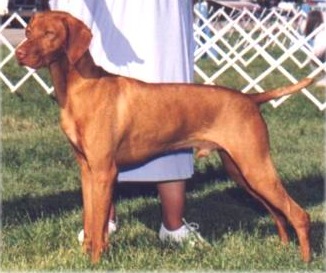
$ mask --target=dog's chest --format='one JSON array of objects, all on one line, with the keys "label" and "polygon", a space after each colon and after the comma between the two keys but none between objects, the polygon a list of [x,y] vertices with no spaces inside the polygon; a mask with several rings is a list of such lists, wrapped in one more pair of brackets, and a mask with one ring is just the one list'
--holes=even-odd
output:
[{"label": "dog's chest", "polygon": [[81,151],[82,150],[81,143],[79,135],[78,128],[77,124],[74,119],[68,112],[64,111],[62,111],[61,114],[61,119],[60,124],[63,131],[66,135],[71,144],[76,148]]}]

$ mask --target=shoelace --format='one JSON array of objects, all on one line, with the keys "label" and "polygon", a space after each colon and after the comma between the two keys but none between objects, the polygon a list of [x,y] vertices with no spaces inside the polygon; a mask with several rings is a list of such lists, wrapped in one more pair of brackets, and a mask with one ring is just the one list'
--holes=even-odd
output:
[{"label": "shoelace", "polygon": [[192,231],[197,231],[199,228],[199,224],[194,222],[189,223],[184,219],[186,218],[182,218],[182,221],[184,224],[188,229],[188,230],[194,232]]},{"label": "shoelace", "polygon": [[208,244],[197,231],[199,228],[199,224],[194,222],[189,223],[183,218],[182,217],[182,221],[186,227],[191,233],[191,234],[195,236],[196,239],[203,243]]}]

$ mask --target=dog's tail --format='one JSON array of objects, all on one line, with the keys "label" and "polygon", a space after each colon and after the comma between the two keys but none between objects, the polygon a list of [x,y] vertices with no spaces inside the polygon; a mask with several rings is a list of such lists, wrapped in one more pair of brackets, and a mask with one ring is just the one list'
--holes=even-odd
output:
[{"label": "dog's tail", "polygon": [[313,82],[313,79],[309,78],[305,78],[297,83],[288,86],[282,87],[262,93],[249,94],[251,98],[255,103],[259,105],[264,103],[270,100],[297,92],[303,88],[309,85]]}]

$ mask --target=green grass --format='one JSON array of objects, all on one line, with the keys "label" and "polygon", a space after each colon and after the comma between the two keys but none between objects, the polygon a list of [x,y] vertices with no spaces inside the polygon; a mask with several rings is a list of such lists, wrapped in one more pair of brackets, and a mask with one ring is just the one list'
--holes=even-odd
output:
[{"label": "green grass", "polygon": [[[105,254],[101,262],[95,266],[91,265],[88,257],[84,256],[77,241],[77,234],[82,227],[79,173],[70,148],[58,125],[58,109],[55,102],[38,87],[32,80],[24,85],[19,95],[10,93],[6,88],[2,89],[2,242],[1,268],[6,271],[51,270],[61,271],[74,270],[104,270],[133,271],[161,270],[182,271],[186,270],[287,271],[325,271],[324,220],[324,113],[320,112],[303,95],[297,94],[275,110],[268,104],[261,108],[269,127],[273,157],[283,181],[291,196],[311,214],[313,259],[312,263],[306,264],[300,261],[296,236],[291,229],[291,242],[289,246],[281,246],[273,224],[265,210],[241,189],[228,179],[222,169],[218,157],[214,154],[207,159],[196,161],[196,174],[192,180],[188,182],[186,219],[200,223],[200,232],[212,246],[208,248],[196,248],[169,246],[160,243],[157,234],[160,224],[160,209],[154,186],[118,186],[118,212],[120,223],[120,229],[112,238],[110,252]],[[231,74],[228,79],[223,77],[224,84],[233,85],[233,79]]]}]

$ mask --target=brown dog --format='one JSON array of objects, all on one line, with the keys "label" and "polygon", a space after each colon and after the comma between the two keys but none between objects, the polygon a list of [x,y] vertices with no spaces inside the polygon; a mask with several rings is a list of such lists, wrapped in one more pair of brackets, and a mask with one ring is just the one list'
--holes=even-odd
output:
[{"label": "brown dog", "polygon": [[107,216],[112,200],[112,193],[119,167],[140,162],[164,152],[193,147],[198,150],[197,156],[205,156],[212,150],[218,150],[224,164],[231,177],[264,205],[271,214],[276,224],[280,238],[285,243],[290,241],[286,230],[286,219],[292,224],[298,236],[303,260],[308,262],[311,258],[309,236],[310,223],[308,214],[291,199],[283,187],[270,158],[268,134],[265,123],[260,114],[258,105],[274,98],[295,92],[311,83],[311,79],[306,79],[295,85],[260,94],[248,95],[224,87],[189,84],[151,84],[125,77],[110,74],[95,65],[88,50],[91,37],[90,30],[81,22],[65,12],[47,12],[34,15],[26,29],[26,40],[16,49],[16,56],[20,64],[34,68],[49,67],[61,115],[61,126],[73,147],[81,169],[84,211],[84,225],[85,237],[83,246],[84,251],[91,252],[92,261],[96,263],[108,245],[107,224]]}]

